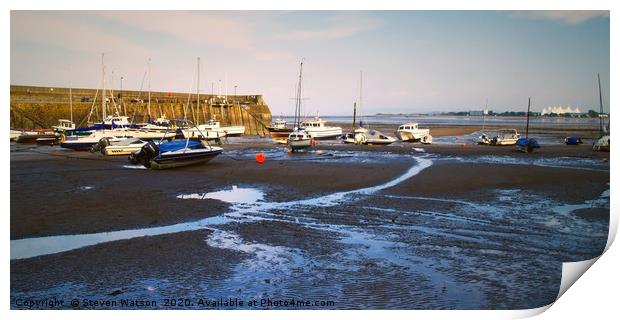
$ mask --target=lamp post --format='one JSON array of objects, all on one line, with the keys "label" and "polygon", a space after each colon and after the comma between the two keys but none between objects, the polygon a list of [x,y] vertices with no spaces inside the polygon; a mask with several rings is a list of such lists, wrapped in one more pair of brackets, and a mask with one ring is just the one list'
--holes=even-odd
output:
[{"label": "lamp post", "polygon": [[237,102],[237,87],[239,86],[235,85],[234,88],[234,95],[235,97],[234,104],[238,103]]}]

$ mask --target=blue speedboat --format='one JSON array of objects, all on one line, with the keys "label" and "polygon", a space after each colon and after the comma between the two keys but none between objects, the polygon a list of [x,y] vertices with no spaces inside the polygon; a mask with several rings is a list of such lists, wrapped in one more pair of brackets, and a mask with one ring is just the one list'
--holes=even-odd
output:
[{"label": "blue speedboat", "polygon": [[129,160],[134,164],[141,164],[148,168],[155,169],[165,169],[196,164],[208,162],[224,151],[222,148],[210,146],[206,141],[194,139],[187,139],[185,140],[175,140],[159,144],[154,142],[150,142],[143,146],[141,150],[129,156]]},{"label": "blue speedboat", "polygon": [[540,146],[537,140],[533,138],[523,137],[524,138],[519,138],[516,143],[517,148],[521,151],[529,153],[535,151],[540,148]]},{"label": "blue speedboat", "polygon": [[576,145],[583,144],[581,138],[577,137],[568,137],[564,139],[565,144],[568,145]]}]

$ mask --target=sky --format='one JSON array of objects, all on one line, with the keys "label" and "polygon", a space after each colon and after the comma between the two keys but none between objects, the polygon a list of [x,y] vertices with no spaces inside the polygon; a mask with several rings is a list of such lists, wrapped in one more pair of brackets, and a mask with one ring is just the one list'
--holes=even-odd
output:
[{"label": "sky", "polygon": [[122,76],[124,89],[148,90],[143,80],[150,61],[152,91],[195,92],[196,58],[201,57],[200,92],[207,93],[233,94],[237,85],[237,94],[262,94],[274,115],[294,113],[294,99],[300,61],[304,63],[303,78],[304,114],[350,115],[360,93],[360,70],[362,74],[362,112],[366,114],[482,110],[488,98],[488,108],[497,111],[525,111],[530,96],[533,112],[552,105],[578,107],[582,110],[599,109],[597,73],[601,75],[604,109],[609,111],[610,47],[610,20],[608,11],[11,11],[10,32],[11,84],[62,87],[100,88],[101,84],[101,53],[105,53],[106,85],[119,89]]}]

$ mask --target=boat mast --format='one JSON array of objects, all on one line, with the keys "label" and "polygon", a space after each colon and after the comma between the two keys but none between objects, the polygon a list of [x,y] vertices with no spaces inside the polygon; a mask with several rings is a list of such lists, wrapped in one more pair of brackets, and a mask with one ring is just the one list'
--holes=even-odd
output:
[{"label": "boat mast", "polygon": [[528,138],[529,128],[529,122],[530,106],[530,99],[528,96],[528,104],[526,126],[526,139]]},{"label": "boat mast", "polygon": [[149,119],[149,121],[152,121],[151,112],[151,58],[149,58],[148,61],[148,96],[147,111]]},{"label": "boat mast", "polygon": [[300,65],[299,79],[298,82],[297,94],[296,109],[295,120],[297,128],[299,128],[301,115],[301,110],[302,90],[302,78],[303,62],[301,62]]},{"label": "boat mast", "polygon": [[483,124],[482,131],[484,131],[485,127],[486,114],[488,109],[488,98],[486,98],[485,107],[485,109],[483,111]]},{"label": "boat mast", "polygon": [[599,127],[600,137],[604,136],[603,135],[603,117],[602,119],[603,109],[602,94],[601,90],[600,73],[597,73],[599,89],[599,100],[600,104],[599,121]]},{"label": "boat mast", "polygon": [[72,92],[71,75],[71,71],[69,67],[69,87],[70,111],[70,120],[72,124],[73,122],[72,103]]},{"label": "boat mast", "polygon": [[353,132],[355,130],[356,120],[356,102],[354,102],[353,119],[352,128]]},{"label": "boat mast", "polygon": [[197,105],[198,121],[199,123],[200,109],[200,57],[197,57],[197,100]]},{"label": "boat mast", "polygon": [[[359,103],[360,115],[360,119],[362,116],[362,70],[360,70],[360,79],[359,96]],[[363,124],[362,122],[361,124]],[[360,126],[361,128],[361,125]]]},{"label": "boat mast", "polygon": [[102,112],[102,121],[104,121],[107,115],[106,112],[105,93],[105,72],[104,57],[104,53],[102,53],[101,56],[102,76],[102,82],[101,80],[102,86],[102,96],[101,100]]}]

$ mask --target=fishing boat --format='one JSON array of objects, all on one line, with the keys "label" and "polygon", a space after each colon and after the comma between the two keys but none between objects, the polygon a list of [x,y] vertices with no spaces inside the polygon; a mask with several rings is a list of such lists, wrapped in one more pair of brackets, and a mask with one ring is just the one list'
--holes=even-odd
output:
[{"label": "fishing boat", "polygon": [[268,130],[273,141],[277,143],[286,144],[289,135],[294,129],[286,127],[286,121],[280,117],[275,120],[268,128]]},{"label": "fishing boat", "polygon": [[295,116],[294,120],[296,125],[294,129],[288,136],[287,143],[291,151],[295,152],[307,149],[314,145],[314,139],[305,129],[300,126],[301,111],[302,95],[302,80],[303,62],[301,62],[300,67],[298,83],[296,93],[296,103]]},{"label": "fishing boat", "polygon": [[603,125],[603,110],[602,95],[600,79],[600,74],[597,74],[598,77],[599,93],[600,110],[599,115],[599,130],[600,134],[599,137],[595,142],[592,147],[593,151],[597,151],[608,152],[610,151],[610,136],[609,134]]},{"label": "fishing boat", "polygon": [[426,136],[430,136],[430,129],[421,129],[418,127],[418,123],[412,122],[407,123],[403,124],[398,128],[396,132],[396,136],[402,141],[418,141],[422,140]]},{"label": "fishing boat", "polygon": [[138,138],[115,139],[108,137],[102,139],[89,150],[92,152],[96,152],[98,151],[107,156],[124,155],[129,155],[139,150],[148,142]]},{"label": "fishing boat", "polygon": [[335,138],[342,135],[342,128],[334,126],[327,126],[326,121],[321,119],[318,116],[311,120],[306,120],[301,123],[300,127],[304,129],[308,135],[309,135],[314,139],[328,139]]},{"label": "fishing boat", "polygon": [[536,139],[529,137],[529,122],[530,108],[530,104],[531,100],[528,97],[528,106],[526,118],[526,137],[520,137],[516,142],[517,150],[528,153],[534,152],[540,148],[540,146]]},{"label": "fishing boat", "polygon": [[52,127],[53,130],[58,133],[63,133],[67,131],[75,130],[77,128],[76,127],[75,123],[71,120],[63,119],[59,119],[58,121],[58,125]]},{"label": "fishing boat", "polygon": [[500,129],[492,139],[491,137],[490,145],[500,146],[515,145],[520,136],[516,129]]},{"label": "fishing boat", "polygon": [[184,140],[175,140],[159,144],[153,142],[149,142],[143,146],[140,150],[130,155],[130,161],[134,164],[141,164],[150,169],[165,169],[204,163],[210,161],[218,155],[222,153],[223,149],[219,147],[215,147],[208,145],[207,141],[195,139],[186,139]]}]

